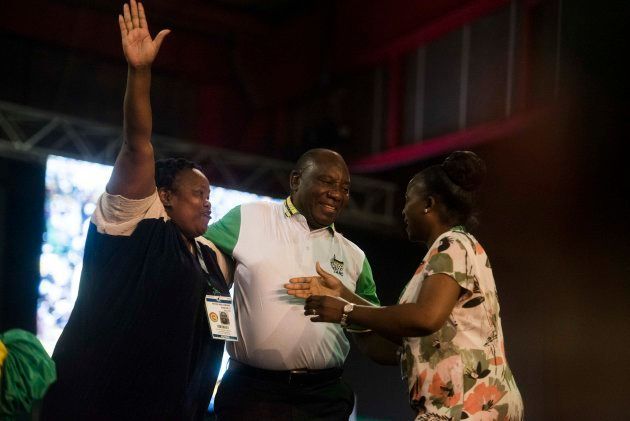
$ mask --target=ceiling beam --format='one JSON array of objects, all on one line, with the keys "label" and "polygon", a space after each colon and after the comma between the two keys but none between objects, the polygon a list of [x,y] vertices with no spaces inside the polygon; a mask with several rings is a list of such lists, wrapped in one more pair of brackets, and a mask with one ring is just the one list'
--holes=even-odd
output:
[{"label": "ceiling beam", "polygon": [[358,68],[371,66],[397,58],[416,49],[425,44],[480,17],[487,15],[500,7],[508,5],[511,0],[476,0],[454,10],[448,11],[445,15],[419,27],[414,31],[396,38],[375,48],[373,47],[360,49],[352,52],[337,52],[337,71],[346,72]]},{"label": "ceiling beam", "polygon": [[[14,158],[44,160],[51,154],[105,164],[113,165],[122,141],[122,132],[121,128],[1,101],[0,102],[0,155]],[[289,190],[288,181],[294,163],[195,144],[176,138],[154,135],[152,139],[156,158],[180,156],[201,163],[214,185],[279,197],[286,195]],[[352,175],[352,199],[339,220],[340,223],[357,227],[373,232],[396,233],[400,231],[400,220],[394,213],[394,202],[398,194],[398,188],[396,184],[375,179]]]},{"label": "ceiling beam", "polygon": [[456,150],[470,148],[485,143],[516,136],[524,129],[533,125],[542,117],[553,111],[551,105],[549,107],[515,115],[507,119],[483,124],[467,129],[428,139],[420,140],[414,144],[390,149],[384,152],[361,158],[350,163],[351,170],[358,173],[368,173],[384,171],[418,162]]}]

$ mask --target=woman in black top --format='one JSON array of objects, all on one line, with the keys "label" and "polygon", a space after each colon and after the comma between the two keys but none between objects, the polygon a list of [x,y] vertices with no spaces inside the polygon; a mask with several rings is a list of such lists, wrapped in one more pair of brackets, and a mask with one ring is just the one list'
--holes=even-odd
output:
[{"label": "woman in black top", "polygon": [[132,0],[130,5],[125,4],[119,19],[123,50],[128,64],[128,76],[124,107],[124,140],[105,193],[99,198],[86,241],[82,275],[77,301],[53,354],[58,370],[58,380],[45,398],[42,419],[77,420],[183,420],[202,419],[207,410],[222,358],[223,342],[211,339],[203,298],[207,293],[227,295],[228,291],[226,261],[206,239],[196,238],[205,232],[210,218],[209,183],[196,164],[180,159],[155,162],[151,143],[152,119],[150,101],[151,66],[168,31],[163,29],[153,40],[149,33],[143,5]]}]

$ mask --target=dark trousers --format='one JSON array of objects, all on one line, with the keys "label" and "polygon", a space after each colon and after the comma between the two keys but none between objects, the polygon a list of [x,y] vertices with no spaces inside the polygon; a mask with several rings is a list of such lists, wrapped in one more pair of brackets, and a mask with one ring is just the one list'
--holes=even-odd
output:
[{"label": "dark trousers", "polygon": [[221,381],[215,400],[215,413],[219,421],[254,420],[277,420],[281,421],[324,420],[330,421],[339,420],[348,420],[354,408],[354,393],[348,384],[341,378],[327,381],[320,384],[309,385],[293,384],[264,379],[250,377],[245,374],[228,370]]}]

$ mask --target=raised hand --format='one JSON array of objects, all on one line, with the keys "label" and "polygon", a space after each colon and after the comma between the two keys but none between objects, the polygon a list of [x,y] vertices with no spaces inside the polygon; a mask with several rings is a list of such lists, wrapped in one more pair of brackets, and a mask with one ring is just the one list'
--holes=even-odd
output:
[{"label": "raised hand", "polygon": [[168,29],[160,31],[154,39],[152,39],[149,30],[143,5],[135,0],[131,0],[129,6],[126,2],[123,7],[123,15],[118,15],[123,50],[127,61],[130,67],[137,68],[149,67],[153,62],[165,37],[171,32]]},{"label": "raised hand", "polygon": [[316,264],[316,270],[319,276],[291,278],[288,283],[283,286],[287,289],[287,294],[306,299],[312,295],[317,295],[338,297],[341,295],[343,288],[341,281],[331,274],[322,269],[318,261]]}]

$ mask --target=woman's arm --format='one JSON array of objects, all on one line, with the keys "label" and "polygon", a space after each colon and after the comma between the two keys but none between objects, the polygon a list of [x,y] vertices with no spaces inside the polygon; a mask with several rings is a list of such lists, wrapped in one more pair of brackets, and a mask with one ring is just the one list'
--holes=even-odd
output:
[{"label": "woman's arm", "polygon": [[149,196],[155,189],[153,148],[151,144],[152,118],[150,100],[151,66],[156,57],[162,42],[170,30],[161,30],[154,39],[151,39],[143,5],[132,0],[130,4],[123,4],[123,15],[118,15],[123,50],[128,66],[127,83],[124,104],[123,145],[117,157],[112,174],[107,186],[107,191],[111,194],[121,195],[131,199],[140,199]]},{"label": "woman's arm", "polygon": [[[357,305],[348,317],[348,322],[369,328],[384,336],[416,337],[428,335],[438,330],[443,326],[454,307],[460,295],[461,288],[457,282],[449,276],[442,274],[434,274],[425,279],[415,303],[409,303],[383,307],[377,307]],[[310,319],[314,322],[328,322],[339,323],[343,313],[343,309],[347,301],[336,297],[314,295],[307,298],[305,306],[305,315],[317,316]]]}]

